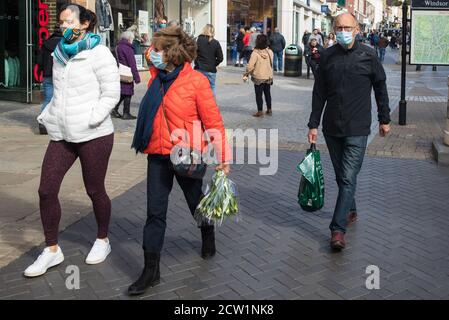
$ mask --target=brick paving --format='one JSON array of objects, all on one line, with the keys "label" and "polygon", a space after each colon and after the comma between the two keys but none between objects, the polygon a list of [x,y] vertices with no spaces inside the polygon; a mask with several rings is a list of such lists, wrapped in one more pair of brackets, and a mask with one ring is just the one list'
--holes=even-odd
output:
[{"label": "brick paving", "polygon": [[[272,118],[254,119],[250,116],[255,107],[252,85],[243,85],[240,80],[242,70],[231,67],[220,71],[218,78],[218,100],[227,128],[279,128],[280,167],[277,176],[259,177],[257,165],[234,166],[233,177],[239,185],[243,221],[229,222],[219,229],[217,240],[219,253],[213,261],[205,262],[199,256],[200,238],[177,187],[174,191],[170,207],[169,226],[162,264],[163,283],[143,297],[150,299],[317,299],[448,298],[448,251],[444,238],[449,221],[446,216],[449,178],[447,169],[437,167],[432,160],[431,147],[433,139],[441,137],[447,108],[447,68],[439,68],[437,73],[426,67],[419,73],[408,67],[407,93],[408,101],[407,126],[397,126],[399,94],[399,66],[388,64],[386,68],[393,117],[392,134],[385,138],[377,137],[377,124],[374,116],[366,162],[360,177],[358,197],[361,219],[348,234],[349,249],[341,254],[331,253],[328,248],[328,226],[337,191],[325,146],[321,145],[326,173],[326,207],[318,214],[306,214],[295,204],[299,177],[294,168],[308,146],[306,135],[313,80],[276,76],[273,92],[275,113]],[[145,214],[145,160],[134,156],[129,149],[134,123],[115,120],[117,136],[106,184],[113,201],[114,218],[111,227],[113,254],[104,265],[92,267],[85,266],[83,262],[93,240],[95,225],[88,198],[84,190],[77,164],[66,178],[60,195],[64,211],[61,230],[66,229],[60,239],[67,261],[40,279],[24,280],[21,273],[40,251],[35,246],[43,241],[38,209],[37,192],[41,162],[47,139],[36,135],[35,119],[39,106],[28,106],[2,102],[0,111],[1,167],[0,199],[2,203],[0,235],[0,267],[7,266],[0,270],[0,299],[44,298],[49,299],[127,299],[123,292],[141,270],[140,238]],[[65,265],[78,264],[82,273],[80,290],[70,291],[65,288]],[[377,264],[381,269],[381,290],[370,291],[365,288],[365,269],[368,264]],[[139,98],[145,90],[145,81],[137,87],[132,106],[133,113],[137,112]],[[390,51],[386,60],[395,60]]]},{"label": "brick paving", "polygon": [[[348,248],[341,253],[334,253],[328,248],[329,233],[328,226],[337,194],[329,157],[322,155],[326,180],[326,204],[322,211],[313,214],[302,212],[296,201],[299,176],[295,171],[295,166],[302,156],[299,152],[281,151],[279,169],[275,176],[258,176],[258,165],[235,166],[232,176],[239,188],[241,218],[239,222],[229,220],[217,230],[217,255],[213,260],[203,261],[199,254],[201,242],[199,233],[189,213],[179,187],[175,187],[170,199],[167,234],[161,260],[162,283],[149,291],[139,299],[410,299],[449,298],[449,264],[447,200],[449,196],[449,171],[428,161],[406,160],[368,157],[360,174],[357,195],[360,216],[359,221],[347,231]],[[35,248],[0,271],[0,299],[128,299],[125,293],[127,287],[139,274],[142,262],[141,241],[143,224],[145,220],[145,181],[114,199],[110,237],[113,251],[105,263],[95,266],[86,266],[83,261],[95,237],[95,221],[92,213],[69,227],[61,234],[60,243],[66,257],[63,264],[37,279],[24,279],[21,272],[36,256],[41,248]],[[81,286],[79,290],[67,290],[65,286],[65,268],[69,265],[79,266],[81,273]],[[367,265],[377,265],[380,269],[380,290],[367,290],[365,286]]]}]

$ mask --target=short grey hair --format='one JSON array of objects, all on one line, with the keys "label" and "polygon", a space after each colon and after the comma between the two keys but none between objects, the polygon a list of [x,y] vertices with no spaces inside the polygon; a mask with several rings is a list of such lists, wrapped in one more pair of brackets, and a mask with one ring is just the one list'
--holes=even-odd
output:
[{"label": "short grey hair", "polygon": [[125,39],[131,42],[134,40],[135,36],[133,32],[131,31],[126,31],[121,34],[120,39]]},{"label": "short grey hair", "polygon": [[177,27],[179,26],[179,22],[176,20],[171,20],[170,22],[169,20],[168,27]]}]

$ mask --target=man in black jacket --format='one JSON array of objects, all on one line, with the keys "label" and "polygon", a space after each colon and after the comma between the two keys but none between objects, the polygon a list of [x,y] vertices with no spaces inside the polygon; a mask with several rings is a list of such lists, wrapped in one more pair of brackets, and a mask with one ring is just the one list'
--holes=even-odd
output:
[{"label": "man in black jacket", "polygon": [[[39,68],[39,73],[43,73],[43,81],[42,85],[43,91],[43,102],[41,106],[41,113],[50,102],[53,96],[53,83],[52,74],[53,62],[53,58],[52,54],[59,42],[61,41],[62,37],[59,27],[56,27],[54,32],[48,39],[43,42],[41,50],[38,55],[37,60]],[[43,125],[39,124],[39,130],[40,134],[46,134],[46,130]]]},{"label": "man in black jacket", "polygon": [[325,50],[321,56],[318,75],[313,88],[312,109],[308,125],[309,129],[308,139],[310,143],[316,143],[319,124],[324,107],[323,126],[323,131],[334,168],[339,191],[333,218],[330,227],[332,233],[331,244],[332,249],[342,250],[345,246],[345,239],[346,227],[357,219],[355,197],[357,176],[361,168],[366,148],[371,125],[371,90],[374,89],[378,110],[379,131],[381,136],[385,136],[390,130],[390,111],[385,72],[374,50],[354,40],[359,28],[357,22],[351,14],[346,13],[338,16],[335,20],[334,28],[336,32],[338,44]]},{"label": "man in black jacket", "polygon": [[279,28],[276,27],[271,35],[269,39],[270,44],[270,48],[271,48],[274,54],[274,57],[273,68],[276,73],[277,71],[282,72],[283,66],[283,50],[285,49],[286,45],[285,39],[283,35],[279,32]]}]

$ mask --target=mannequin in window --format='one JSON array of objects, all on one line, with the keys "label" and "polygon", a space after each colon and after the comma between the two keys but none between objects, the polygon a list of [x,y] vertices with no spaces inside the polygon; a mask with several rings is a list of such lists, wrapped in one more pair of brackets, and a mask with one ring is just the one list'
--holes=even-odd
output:
[{"label": "mannequin in window", "polygon": [[109,47],[111,46],[110,36],[110,32],[114,30],[114,24],[112,10],[110,5],[107,0],[96,0],[96,12],[98,19],[98,33],[101,38],[101,44],[105,45]]}]

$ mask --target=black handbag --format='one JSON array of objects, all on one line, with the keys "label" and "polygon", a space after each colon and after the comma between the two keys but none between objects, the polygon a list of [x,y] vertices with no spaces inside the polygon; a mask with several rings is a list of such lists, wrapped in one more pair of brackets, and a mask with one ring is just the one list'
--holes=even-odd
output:
[{"label": "black handbag", "polygon": [[167,118],[165,109],[163,101],[162,103],[163,115],[169,132],[170,140],[173,146],[170,157],[173,168],[176,174],[180,176],[199,180],[204,178],[207,170],[207,164],[204,162],[202,153],[187,147],[182,147],[174,144],[171,134],[171,130]]}]

